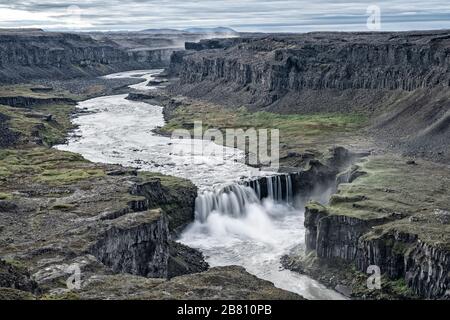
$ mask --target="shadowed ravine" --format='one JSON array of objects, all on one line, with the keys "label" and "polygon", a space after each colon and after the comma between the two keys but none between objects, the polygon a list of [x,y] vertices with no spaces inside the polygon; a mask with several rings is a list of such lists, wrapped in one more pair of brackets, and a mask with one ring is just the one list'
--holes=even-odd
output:
[{"label": "shadowed ravine", "polygon": [[[183,144],[182,140],[175,140],[154,134],[151,130],[164,124],[161,106],[127,100],[125,94],[92,99],[79,103],[78,107],[89,112],[77,116],[73,121],[79,127],[66,145],[58,145],[58,149],[80,153],[90,161],[120,164],[190,179],[199,187],[199,195],[196,201],[196,220],[181,235],[179,241],[187,245],[201,250],[211,266],[240,265],[256,276],[273,282],[277,287],[298,293],[308,299],[343,299],[342,295],[326,288],[310,278],[281,268],[280,257],[288,252],[290,248],[304,241],[303,211],[296,208],[291,182],[288,176],[274,177],[275,173],[263,172],[245,165],[244,161],[245,157],[242,151],[226,148],[226,158],[188,153],[183,156],[174,156],[171,151],[176,144]],[[143,70],[110,75],[109,78],[132,77],[142,78],[147,81],[131,87],[138,90],[153,90],[147,84],[159,70],[147,71]],[[259,184],[254,182],[245,184],[244,182],[260,176],[267,176],[267,197],[262,199]],[[222,148],[209,141],[208,148]],[[202,143],[199,139],[196,143]]]}]

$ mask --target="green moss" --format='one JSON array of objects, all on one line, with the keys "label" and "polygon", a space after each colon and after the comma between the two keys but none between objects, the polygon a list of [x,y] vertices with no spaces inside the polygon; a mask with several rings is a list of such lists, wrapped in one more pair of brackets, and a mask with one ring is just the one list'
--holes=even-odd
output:
[{"label": "green moss", "polygon": [[79,294],[75,292],[71,291],[69,292],[58,294],[46,294],[39,297],[39,300],[79,300],[81,299]]},{"label": "green moss", "polygon": [[71,153],[43,147],[29,148],[20,150],[16,149],[6,149],[0,150],[0,180],[19,179],[24,183],[27,181],[30,183],[42,183],[52,185],[61,185],[70,184],[81,180],[97,178],[105,175],[104,170],[88,165],[88,162],[79,155]]},{"label": "green moss", "polygon": [[327,208],[323,205],[318,202],[314,201],[309,201],[305,207],[307,209],[312,211],[321,212],[325,214],[328,214]]},{"label": "green moss", "polygon": [[407,297],[412,298],[416,298],[416,296],[413,291],[409,288],[406,282],[403,278],[397,280],[388,282],[388,285],[392,286],[391,287],[392,291],[398,295]]},{"label": "green moss", "polygon": [[[12,195],[8,193],[6,193],[0,192],[0,200],[8,200],[12,199]],[[1,176],[1,172],[0,174]]]},{"label": "green moss", "polygon": [[[38,112],[43,117],[31,116],[29,112],[25,109],[8,107],[0,105],[0,112],[10,117],[9,123],[9,127],[11,130],[20,134],[20,143],[24,144],[28,144],[37,138],[41,139],[44,145],[51,146],[63,142],[69,130],[73,129],[73,126],[70,121],[70,115],[73,111],[75,107],[71,105],[47,105],[33,108],[34,113]],[[52,121],[44,121],[44,115],[52,114]]]},{"label": "green moss", "polygon": [[280,129],[280,143],[286,146],[285,149],[290,151],[299,150],[310,147],[324,146],[328,147],[336,143],[338,137],[342,137],[349,133],[354,133],[368,122],[366,116],[355,114],[320,114],[286,115],[273,113],[264,111],[256,112],[250,112],[244,107],[232,109],[220,107],[220,106],[191,104],[192,105],[179,107],[173,114],[171,118],[160,131],[169,135],[175,129],[192,129],[194,121],[202,121],[203,125],[203,130],[210,129],[218,129],[223,131],[228,128],[233,129],[246,129],[250,128],[261,129]]},{"label": "green moss", "polygon": [[16,85],[0,86],[0,97],[15,97],[19,96],[40,99],[65,98],[73,99],[76,100],[82,98],[67,91],[57,89],[46,92],[36,92],[31,90],[32,88],[39,87],[31,84],[18,84]]},{"label": "green moss", "polygon": [[140,171],[139,173],[138,171],[138,176],[143,178],[145,180],[158,179],[161,181],[161,185],[164,187],[170,188],[171,189],[176,188],[174,189],[181,188],[196,188],[190,180],[172,176],[164,175],[159,173]]},{"label": "green moss", "polygon": [[51,146],[64,142],[68,132],[74,128],[74,126],[71,122],[70,115],[75,111],[75,106],[69,105],[54,104],[52,105],[45,105],[37,107],[34,109],[45,114],[52,114],[52,121],[45,123],[45,128],[41,132],[41,136],[43,140],[46,145]]},{"label": "green moss", "polygon": [[351,203],[363,201],[368,199],[367,196],[363,195],[359,195],[357,194],[353,195],[349,195],[335,194],[337,195],[333,195],[330,200],[330,205],[335,205],[341,203],[347,203],[351,202]]},{"label": "green moss", "polygon": [[28,268],[25,262],[24,261],[20,261],[15,259],[6,258],[2,260],[6,261],[5,262],[17,268],[22,272],[28,272]]},{"label": "green moss", "polygon": [[36,177],[36,182],[46,182],[52,184],[69,184],[75,182],[79,180],[83,180],[96,177],[100,177],[105,175],[104,171],[99,169],[54,169],[50,170],[44,170],[41,174]]},{"label": "green moss", "polygon": [[0,300],[35,300],[36,298],[34,295],[29,292],[19,290],[11,288],[5,288],[1,287],[0,290]]}]

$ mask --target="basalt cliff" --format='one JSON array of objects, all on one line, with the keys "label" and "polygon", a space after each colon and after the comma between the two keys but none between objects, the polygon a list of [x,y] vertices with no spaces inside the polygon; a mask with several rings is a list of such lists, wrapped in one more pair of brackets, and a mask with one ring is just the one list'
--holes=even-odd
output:
[{"label": "basalt cliff", "polygon": [[183,33],[167,34],[162,31],[158,32],[88,33],[74,33],[48,32],[38,29],[0,29],[0,83],[23,82],[42,78],[56,80],[102,75],[110,73],[129,70],[159,68],[166,67],[169,63],[171,54],[175,51],[183,49],[185,41],[196,41],[211,35],[199,33]]},{"label": "basalt cliff", "polygon": [[204,40],[197,43],[186,43],[186,51],[172,54],[170,71],[179,77],[179,82],[171,88],[172,92],[199,98],[229,106],[245,106],[252,110],[263,110],[285,114],[306,113],[360,113],[373,117],[373,134],[390,147],[415,155],[422,154],[438,160],[448,162],[450,158],[446,141],[450,139],[448,127],[450,117],[449,110],[448,88],[450,84],[450,33],[446,31],[387,33],[312,33],[300,35],[282,35],[244,36],[240,38]]}]

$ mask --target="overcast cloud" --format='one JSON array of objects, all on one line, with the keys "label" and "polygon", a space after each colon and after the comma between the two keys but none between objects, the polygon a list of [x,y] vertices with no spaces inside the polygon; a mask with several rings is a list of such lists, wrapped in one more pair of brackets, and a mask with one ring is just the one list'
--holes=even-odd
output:
[{"label": "overcast cloud", "polygon": [[381,10],[381,30],[441,29],[446,28],[450,29],[450,0],[432,0],[428,1],[406,0],[359,1],[325,0],[306,1],[300,0],[259,1],[255,0],[225,0],[221,1],[203,0],[188,1],[178,0],[81,0],[77,1],[39,0],[8,1],[0,0],[0,28],[23,27],[37,27],[49,30],[136,30],[152,28],[183,28],[196,26],[205,27],[221,26],[230,27],[240,31],[297,32],[320,30],[346,31],[351,30],[366,30],[367,10],[368,5],[378,5]]}]

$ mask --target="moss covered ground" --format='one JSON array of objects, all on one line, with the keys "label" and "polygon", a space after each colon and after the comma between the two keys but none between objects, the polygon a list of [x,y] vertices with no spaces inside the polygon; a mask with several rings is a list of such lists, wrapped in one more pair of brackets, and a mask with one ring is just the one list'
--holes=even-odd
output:
[{"label": "moss covered ground", "polygon": [[211,129],[218,129],[224,132],[227,129],[241,129],[246,130],[250,128],[261,129],[278,129],[280,134],[281,156],[285,156],[288,152],[303,152],[307,150],[316,150],[320,153],[337,144],[342,143],[352,136],[353,141],[359,130],[365,126],[368,120],[366,116],[357,114],[325,114],[285,115],[263,111],[257,112],[250,112],[244,107],[232,109],[223,107],[209,103],[190,101],[190,104],[184,104],[171,113],[170,118],[166,124],[161,130],[162,133],[170,135],[174,129],[192,129],[195,121],[202,121],[204,130]]},{"label": "moss covered ground", "polygon": [[436,245],[450,247],[450,220],[450,213],[450,172],[448,166],[434,163],[423,160],[417,160],[413,163],[408,163],[404,157],[389,155],[371,156],[366,160],[358,164],[359,170],[367,173],[351,183],[339,185],[338,193],[331,198],[330,205],[326,207],[329,214],[344,215],[365,220],[388,218],[390,222],[375,227],[371,236],[378,237],[384,233],[396,230],[411,234],[418,235],[421,240]]}]

